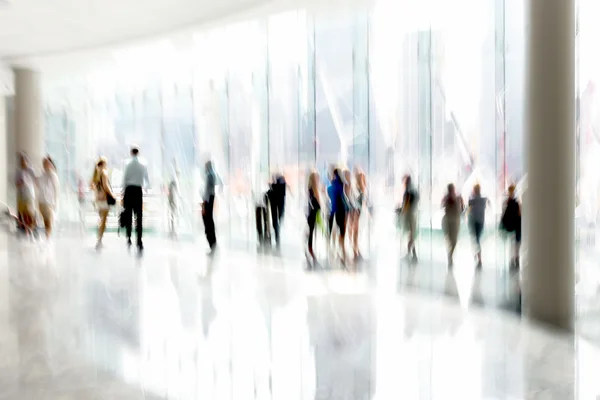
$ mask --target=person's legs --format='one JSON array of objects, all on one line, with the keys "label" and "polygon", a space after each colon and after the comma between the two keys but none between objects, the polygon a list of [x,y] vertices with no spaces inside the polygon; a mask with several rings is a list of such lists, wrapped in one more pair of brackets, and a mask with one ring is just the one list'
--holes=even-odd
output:
[{"label": "person's legs", "polygon": [[309,229],[308,236],[308,249],[309,253],[313,258],[314,260],[315,256],[313,248],[313,240],[315,231],[317,212],[315,211],[311,211],[307,217],[307,221]]},{"label": "person's legs", "polygon": [[136,220],[136,228],[137,244],[138,248],[143,249],[143,193],[141,188],[135,187],[133,191],[133,210],[135,214]]},{"label": "person's legs", "polygon": [[448,222],[448,232],[447,236],[448,244],[448,262],[449,266],[453,266],[453,256],[455,249],[457,245],[459,229],[460,225],[460,220],[452,220]]},{"label": "person's legs", "polygon": [[97,240],[98,242],[97,246],[101,246],[103,237],[106,227],[106,223],[109,210],[107,209],[101,208],[103,209],[99,209],[99,217],[98,236]]},{"label": "person's legs", "polygon": [[519,223],[515,231],[515,240],[514,247],[513,260],[515,267],[519,268],[520,264],[520,252],[521,238],[522,240],[521,234],[522,236],[521,227]]},{"label": "person's legs", "polygon": [[335,215],[336,223],[338,227],[339,233],[339,243],[340,249],[342,253],[342,263],[345,264],[346,260],[345,242],[346,226],[346,214],[344,211],[338,210]]},{"label": "person's legs", "polygon": [[169,234],[173,239],[176,235],[176,217],[177,219],[176,212],[176,205],[170,201],[169,206]]},{"label": "person's legs", "polygon": [[256,206],[255,211],[255,219],[257,235],[259,245],[261,245],[265,242],[264,235],[265,226],[263,226],[263,222],[262,207],[258,206]]},{"label": "person's legs", "polygon": [[131,244],[132,226],[133,219],[132,216],[133,212],[134,204],[133,194],[130,187],[126,187],[125,189],[123,201],[125,220],[126,235],[128,244]]},{"label": "person's legs", "polygon": [[214,196],[210,196],[209,200],[206,204],[205,215],[206,215],[205,226],[206,234],[208,243],[211,249],[214,250],[216,243],[216,236],[214,218]]},{"label": "person's legs", "polygon": [[356,211],[354,212],[353,233],[353,243],[354,257],[356,258],[360,258],[359,239],[359,231],[360,225],[359,227],[360,217],[360,211]]},{"label": "person's legs", "polygon": [[280,239],[280,217],[279,202],[277,201],[273,201],[272,200],[271,205],[272,224],[274,230],[275,238],[277,245],[279,245]]},{"label": "person's legs", "polygon": [[53,216],[53,211],[51,207],[49,205],[45,204],[40,204],[39,207],[40,213],[41,213],[47,238],[49,238],[51,234],[52,230]]},{"label": "person's legs", "polygon": [[478,266],[481,266],[482,262],[482,256],[481,239],[484,225],[483,222],[475,222],[474,227],[475,240],[476,248],[476,253],[478,264]]},{"label": "person's legs", "polygon": [[408,257],[412,254],[413,260],[417,258],[415,242],[416,236],[416,231],[417,227],[416,216],[410,213],[406,215],[408,223],[408,242],[407,247]]},{"label": "person's legs", "polygon": [[31,236],[33,232],[33,214],[32,205],[30,205],[28,201],[18,200],[17,203],[18,217],[24,231],[27,236]]}]

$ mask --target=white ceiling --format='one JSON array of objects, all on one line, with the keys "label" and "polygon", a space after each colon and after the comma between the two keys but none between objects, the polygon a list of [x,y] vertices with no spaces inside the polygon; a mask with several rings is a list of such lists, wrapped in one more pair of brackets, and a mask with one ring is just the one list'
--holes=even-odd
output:
[{"label": "white ceiling", "polygon": [[268,0],[5,0],[0,0],[0,60],[4,59],[8,63],[33,57],[50,56],[62,53],[73,52],[92,47],[104,47],[130,41],[135,41],[187,28],[257,7]]}]

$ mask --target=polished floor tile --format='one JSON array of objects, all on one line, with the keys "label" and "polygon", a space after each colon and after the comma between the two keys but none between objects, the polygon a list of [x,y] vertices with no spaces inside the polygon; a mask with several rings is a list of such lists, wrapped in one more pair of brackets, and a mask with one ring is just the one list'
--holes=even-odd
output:
[{"label": "polished floor tile", "polygon": [[355,271],[345,272],[332,263],[308,272],[304,261],[295,257],[222,249],[215,258],[206,258],[200,245],[147,238],[144,256],[127,251],[121,238],[109,237],[103,250],[95,251],[92,238],[60,237],[49,243],[31,243],[2,234],[0,240],[0,399],[285,399],[595,399],[599,394],[600,347],[580,338],[550,332],[527,322],[515,313],[484,306],[486,301],[495,302],[510,292],[510,278],[501,290],[496,283],[499,272],[492,268],[476,274],[471,266],[457,266],[452,273],[430,261],[423,261],[416,267],[403,266],[398,255],[373,255]]}]

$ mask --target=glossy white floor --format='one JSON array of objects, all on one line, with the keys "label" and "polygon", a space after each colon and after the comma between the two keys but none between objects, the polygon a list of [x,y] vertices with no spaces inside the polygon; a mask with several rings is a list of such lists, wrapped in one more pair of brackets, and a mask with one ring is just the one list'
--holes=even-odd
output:
[{"label": "glossy white floor", "polygon": [[406,267],[383,262],[367,263],[361,271],[349,274],[335,269],[306,273],[302,260],[222,250],[210,264],[198,246],[148,238],[143,258],[127,252],[123,242],[112,235],[101,252],[93,251],[93,240],[59,237],[49,244],[24,242],[0,233],[0,399],[299,399],[595,399],[600,393],[600,349],[581,339],[558,335],[526,323],[513,313],[469,306],[462,299],[474,296],[462,276],[473,276],[472,267],[458,267],[444,281],[455,281],[456,294],[437,296],[401,285]]}]

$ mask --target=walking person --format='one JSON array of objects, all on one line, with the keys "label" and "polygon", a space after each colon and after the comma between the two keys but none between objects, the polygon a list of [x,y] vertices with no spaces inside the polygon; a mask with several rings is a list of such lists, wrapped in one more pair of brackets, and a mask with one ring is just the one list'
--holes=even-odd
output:
[{"label": "walking person", "polygon": [[445,235],[447,246],[448,267],[450,270],[453,266],[453,257],[457,244],[460,228],[461,216],[464,209],[464,203],[462,197],[456,193],[456,190],[454,184],[448,184],[447,188],[447,192],[442,201],[442,206],[444,210],[444,214],[442,222],[442,228]]},{"label": "walking person", "polygon": [[271,209],[271,218],[277,247],[280,247],[280,232],[283,221],[285,210],[287,183],[284,176],[280,174],[274,175],[270,186],[269,195],[269,202]]},{"label": "walking person", "polygon": [[317,262],[313,247],[313,242],[315,234],[315,229],[318,215],[321,209],[320,200],[319,184],[320,180],[318,172],[312,172],[309,176],[308,191],[308,204],[307,221],[309,230],[308,233],[308,252],[314,264]]},{"label": "walking person", "polygon": [[485,216],[486,208],[490,203],[489,199],[481,196],[481,186],[477,183],[473,188],[472,194],[468,202],[468,219],[469,231],[471,235],[475,251],[476,265],[477,269],[481,269],[482,265],[482,256],[481,239],[485,223]]},{"label": "walking person", "polygon": [[501,219],[501,228],[511,236],[512,248],[511,260],[510,261],[509,266],[511,270],[518,270],[520,267],[520,255],[519,257],[522,234],[521,229],[521,205],[516,196],[516,187],[513,183],[508,189],[507,199],[505,201],[503,207],[503,211]]},{"label": "walking person", "polygon": [[405,259],[413,262],[414,263],[418,262],[415,243],[417,232],[417,223],[419,195],[418,191],[414,186],[410,175],[406,175],[404,179],[405,190],[403,196],[400,212],[404,223],[404,228],[408,233],[407,254]]},{"label": "walking person", "polygon": [[127,164],[124,171],[122,188],[124,188],[123,205],[124,206],[127,243],[128,247],[131,247],[132,223],[133,221],[132,214],[135,214],[136,224],[137,247],[139,252],[144,251],[143,240],[143,187],[149,187],[149,183],[147,167],[139,158],[139,149],[136,145],[131,148],[131,158]]},{"label": "walking person", "polygon": [[217,242],[215,229],[214,214],[215,197],[216,193],[217,178],[212,161],[207,161],[205,165],[205,189],[203,194],[202,211],[202,217],[205,228],[205,233],[210,249],[210,255],[213,255],[217,249]]},{"label": "walking person", "polygon": [[115,197],[110,184],[107,169],[107,162],[106,158],[102,157],[97,161],[91,183],[91,188],[95,193],[95,203],[99,216],[99,221],[97,237],[96,249],[102,248],[103,244],[103,237],[106,227],[107,216],[108,216],[110,206],[115,204]]},{"label": "walking person", "polygon": [[357,259],[358,257],[356,246],[357,240],[358,218],[358,214],[357,197],[352,180],[352,174],[350,170],[344,170],[344,197],[347,210],[347,228],[349,243],[353,251],[354,258]]},{"label": "walking person", "polygon": [[19,153],[19,167],[17,171],[15,180],[17,199],[17,214],[20,225],[28,238],[33,239],[33,234],[36,227],[36,216],[35,201],[36,197],[35,188],[36,180],[35,173],[31,167],[29,159],[25,153]]},{"label": "walking person", "polygon": [[357,190],[356,203],[356,216],[354,229],[353,236],[353,245],[354,255],[355,259],[360,260],[362,259],[359,243],[360,219],[363,209],[366,206],[368,210],[367,185],[366,176],[364,172],[358,170],[356,173],[356,186]]},{"label": "walking person", "polygon": [[176,170],[173,177],[169,183],[168,190],[169,216],[169,234],[172,239],[177,239],[178,223],[179,213],[181,205],[181,199],[179,182],[180,172],[179,170]]},{"label": "walking person", "polygon": [[332,245],[332,240],[334,244],[336,238],[334,234],[333,235],[335,217],[333,207],[334,197],[334,193],[335,189],[333,184],[335,177],[334,172],[336,168],[334,165],[331,165],[329,171],[328,182],[329,182],[326,189],[329,208],[328,221],[327,227],[328,231],[327,245],[328,253],[331,253]]},{"label": "walking person", "polygon": [[55,165],[50,156],[47,156],[43,161],[43,173],[37,180],[38,186],[39,206],[39,210],[43,220],[47,239],[49,239],[51,235],[55,218],[55,214],[58,206],[58,200],[60,187]]},{"label": "walking person", "polygon": [[330,195],[331,201],[331,214],[338,229],[338,237],[339,249],[341,252],[341,260],[343,265],[346,265],[345,237],[346,233],[347,211],[347,205],[344,192],[344,184],[341,171],[339,168],[335,168],[333,172],[333,179],[331,183]]}]

